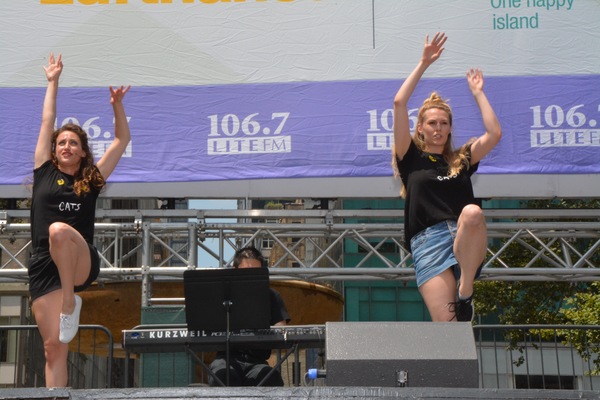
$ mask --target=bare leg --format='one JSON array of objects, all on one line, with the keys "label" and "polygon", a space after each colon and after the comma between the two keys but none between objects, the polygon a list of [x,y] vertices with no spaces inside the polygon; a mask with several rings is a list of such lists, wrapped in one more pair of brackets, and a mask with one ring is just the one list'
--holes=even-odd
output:
[{"label": "bare leg", "polygon": [[45,367],[46,387],[66,387],[68,379],[67,366],[68,345],[64,344],[59,341],[59,315],[61,311],[62,297],[62,291],[59,289],[37,298],[32,304],[32,308],[43,342],[46,362]]},{"label": "bare leg", "polygon": [[57,267],[61,283],[61,289],[50,292],[36,299],[33,303],[32,307],[44,345],[46,361],[45,371],[47,387],[66,387],[68,382],[67,358],[68,354],[68,345],[59,341],[60,327],[60,313],[72,314],[75,307],[74,286],[83,284],[88,278],[91,268],[91,262],[88,245],[80,234],[72,227],[63,223],[53,223],[49,229],[50,254]]},{"label": "bare leg", "polygon": [[68,225],[63,223],[55,223],[50,226],[49,232],[50,236],[50,254],[58,269],[62,288],[62,303],[61,312],[65,314],[72,314],[75,307],[74,286],[83,284],[89,276],[91,268],[91,263],[88,245],[80,234],[75,229]]},{"label": "bare leg", "polygon": [[461,270],[460,285],[460,294],[464,297],[468,297],[473,294],[473,288],[475,276],[478,269],[485,257],[487,249],[487,231],[484,214],[479,206],[475,205],[468,205],[464,207],[458,220],[457,229],[457,234],[454,244],[454,254]]},{"label": "bare leg", "polygon": [[450,308],[450,303],[455,301],[456,293],[456,281],[452,269],[448,269],[440,274],[432,278],[420,286],[419,290],[425,302],[433,322],[447,322],[455,318],[455,313]]}]

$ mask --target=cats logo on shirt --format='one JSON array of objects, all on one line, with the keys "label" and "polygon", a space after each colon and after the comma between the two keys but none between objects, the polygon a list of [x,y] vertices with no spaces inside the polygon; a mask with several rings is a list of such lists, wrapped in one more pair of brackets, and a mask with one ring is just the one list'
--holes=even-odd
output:
[{"label": "cats logo on shirt", "polygon": [[[81,203],[64,202],[60,202],[58,206],[59,211],[68,212],[72,211],[75,212],[79,211],[81,208]],[[65,180],[63,179],[58,179],[57,182],[58,185],[61,186],[65,184]]]},{"label": "cats logo on shirt", "polygon": [[66,212],[76,212],[80,211],[81,207],[81,203],[64,202],[60,202],[58,206],[59,211]]}]

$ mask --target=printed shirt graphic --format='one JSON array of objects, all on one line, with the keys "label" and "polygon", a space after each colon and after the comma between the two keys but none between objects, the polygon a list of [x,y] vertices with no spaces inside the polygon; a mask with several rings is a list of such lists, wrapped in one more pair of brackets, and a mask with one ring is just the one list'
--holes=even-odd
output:
[{"label": "printed shirt graphic", "polygon": [[85,240],[89,243],[93,243],[93,238],[95,215],[95,205],[99,190],[93,190],[85,196],[77,196],[73,190],[73,177],[58,170],[50,160],[34,170],[34,179],[31,212],[32,236],[32,249],[48,248],[49,226],[55,222],[65,222],[81,233]]}]

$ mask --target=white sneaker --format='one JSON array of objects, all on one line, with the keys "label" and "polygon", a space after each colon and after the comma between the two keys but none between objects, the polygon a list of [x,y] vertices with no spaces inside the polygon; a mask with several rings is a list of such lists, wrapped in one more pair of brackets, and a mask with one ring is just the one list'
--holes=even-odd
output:
[{"label": "white sneaker", "polygon": [[72,314],[69,315],[61,313],[60,316],[60,331],[59,338],[60,342],[67,344],[74,338],[77,333],[79,325],[79,317],[81,309],[82,304],[82,300],[79,295],[75,295],[75,308]]}]

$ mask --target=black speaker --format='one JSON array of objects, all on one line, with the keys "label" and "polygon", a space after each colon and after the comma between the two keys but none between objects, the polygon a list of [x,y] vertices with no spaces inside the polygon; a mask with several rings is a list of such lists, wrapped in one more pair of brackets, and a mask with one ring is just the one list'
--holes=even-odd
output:
[{"label": "black speaker", "polygon": [[479,388],[478,361],[472,325],[468,322],[451,322],[445,323],[423,322],[328,322],[326,326],[326,375],[325,382],[327,386],[415,387],[454,387]]}]

